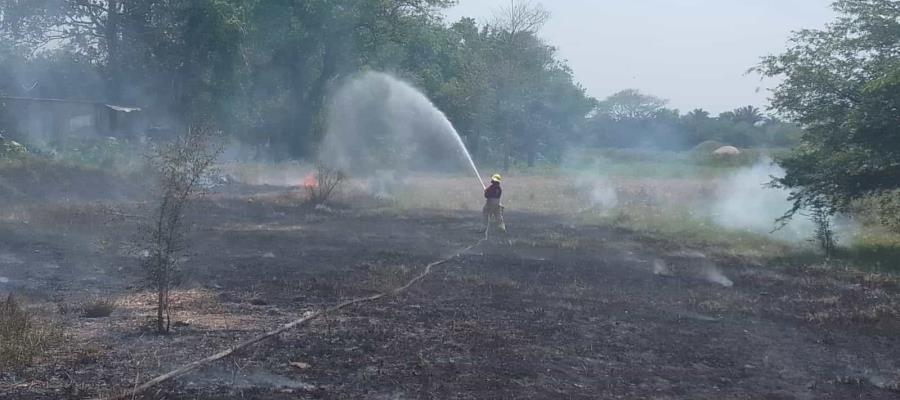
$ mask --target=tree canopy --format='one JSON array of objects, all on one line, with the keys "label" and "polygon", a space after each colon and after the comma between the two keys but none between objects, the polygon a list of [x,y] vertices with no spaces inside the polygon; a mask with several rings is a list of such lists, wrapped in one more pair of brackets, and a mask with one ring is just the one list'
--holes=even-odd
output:
[{"label": "tree canopy", "polygon": [[790,146],[795,143],[799,134],[799,127],[775,118],[765,117],[757,107],[747,106],[724,112],[713,118],[707,110],[696,109],[682,115],[679,110],[666,108],[666,100],[632,89],[628,89],[614,94],[599,102],[587,121],[585,140],[590,145],[626,148],[641,147],[674,150],[690,149],[703,142],[712,141],[743,147],[769,146],[774,147]]},{"label": "tree canopy", "polygon": [[895,200],[900,186],[900,3],[889,0],[842,0],[834,3],[834,9],[841,15],[836,21],[823,29],[796,31],[791,40],[792,45],[785,53],[765,57],[758,69],[765,75],[783,77],[783,82],[773,91],[773,109],[803,125],[804,133],[800,144],[794,152],[780,161],[786,172],[785,176],[773,183],[791,190],[794,206],[788,216],[808,207],[824,207],[831,213],[846,211],[855,200],[871,196],[886,196],[886,200]]},{"label": "tree canopy", "polygon": [[[0,82],[0,95],[90,100],[141,107],[159,130],[181,131],[199,116],[208,117],[253,153],[278,158],[313,156],[323,135],[326,99],[344,79],[367,69],[389,72],[419,87],[449,118],[479,161],[505,166],[518,162],[530,164],[558,159],[567,146],[588,145],[685,149],[708,139],[741,146],[790,144],[793,127],[765,117],[752,106],[714,117],[701,110],[684,115],[666,107],[666,100],[628,89],[599,102],[586,94],[554,47],[540,37],[540,30],[551,15],[537,4],[517,0],[498,10],[490,22],[480,25],[470,18],[447,22],[440,11],[454,2],[445,0],[37,0],[0,2],[0,73],[10,77]],[[0,124],[12,131],[14,117],[0,109]]]}]

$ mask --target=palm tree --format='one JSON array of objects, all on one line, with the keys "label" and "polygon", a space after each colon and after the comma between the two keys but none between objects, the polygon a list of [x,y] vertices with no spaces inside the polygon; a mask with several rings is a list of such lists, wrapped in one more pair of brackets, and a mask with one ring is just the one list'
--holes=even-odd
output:
[{"label": "palm tree", "polygon": [[758,108],[750,105],[738,108],[730,112],[723,113],[720,118],[730,119],[735,122],[745,122],[752,125],[760,121],[764,120],[764,116]]},{"label": "palm tree", "polygon": [[693,110],[686,114],[684,118],[688,120],[694,122],[709,119],[710,113],[702,108],[698,108]]}]

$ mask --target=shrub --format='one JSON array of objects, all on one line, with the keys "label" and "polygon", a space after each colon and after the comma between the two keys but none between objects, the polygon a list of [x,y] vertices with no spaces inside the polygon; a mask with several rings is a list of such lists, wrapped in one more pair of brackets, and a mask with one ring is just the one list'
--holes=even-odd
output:
[{"label": "shrub", "polygon": [[37,318],[27,310],[21,307],[11,294],[0,305],[0,370],[6,369],[19,370],[30,365],[35,358],[39,356],[58,343],[62,337],[60,329],[51,322]]},{"label": "shrub", "polygon": [[17,159],[25,157],[28,153],[28,150],[24,146],[17,142],[9,140],[0,139],[0,158]]},{"label": "shrub", "polygon": [[307,198],[310,203],[314,205],[321,205],[327,203],[337,189],[346,177],[343,172],[333,168],[328,167],[323,164],[318,164],[316,170],[313,181],[308,183],[304,182],[304,187],[307,192]]},{"label": "shrub", "polygon": [[118,306],[114,299],[103,297],[95,297],[82,304],[80,315],[84,318],[102,318],[110,316]]},{"label": "shrub", "polygon": [[171,290],[180,279],[179,255],[186,250],[185,238],[187,227],[185,223],[186,209],[193,201],[204,193],[199,182],[205,177],[209,176],[222,149],[219,139],[221,133],[204,121],[192,125],[184,136],[158,148],[151,160],[157,172],[157,202],[151,215],[140,227],[149,248],[149,255],[141,262],[149,285],[157,294],[157,305],[156,328],[158,333],[168,333],[170,329],[169,303]]}]

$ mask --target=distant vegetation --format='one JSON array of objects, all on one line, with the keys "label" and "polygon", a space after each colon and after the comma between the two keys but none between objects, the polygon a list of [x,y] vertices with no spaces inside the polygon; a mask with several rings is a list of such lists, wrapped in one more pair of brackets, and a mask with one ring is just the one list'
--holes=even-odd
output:
[{"label": "distant vegetation", "polygon": [[[432,0],[361,2],[348,0],[202,1],[171,1],[161,8],[155,0],[82,1],[66,0],[58,2],[2,2],[0,9],[0,96],[87,100],[141,107],[153,129],[181,130],[199,116],[211,116],[220,128],[241,141],[251,154],[272,158],[312,157],[322,136],[325,103],[329,94],[341,80],[363,69],[389,71],[421,88],[452,121],[479,162],[503,166],[559,161],[564,150],[571,146],[645,147],[682,150],[710,140],[742,147],[793,145],[800,134],[797,127],[769,117],[750,105],[715,117],[700,109],[684,113],[665,107],[666,101],[628,89],[600,101],[588,96],[552,46],[537,35],[550,15],[537,4],[519,1],[497,11],[494,20],[482,25],[469,18],[445,22],[439,14],[452,1]],[[26,121],[8,110],[0,98],[0,128],[8,137],[29,144]],[[102,152],[121,143],[104,143],[73,146],[56,139],[35,147],[84,150],[89,161],[109,156]]]},{"label": "distant vegetation", "polygon": [[710,141],[740,147],[788,147],[796,144],[801,134],[799,126],[764,115],[758,108],[751,106],[742,107],[713,116],[707,111],[698,108],[682,115],[678,110],[665,108],[665,100],[633,90],[625,90],[614,94],[599,103],[586,123],[584,143],[596,146],[626,148],[640,147],[658,149],[687,149]]}]

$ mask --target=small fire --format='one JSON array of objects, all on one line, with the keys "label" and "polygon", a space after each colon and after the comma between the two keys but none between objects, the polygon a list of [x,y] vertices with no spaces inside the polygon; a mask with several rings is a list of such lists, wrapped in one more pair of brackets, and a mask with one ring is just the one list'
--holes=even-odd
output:
[{"label": "small fire", "polygon": [[316,178],[314,173],[308,173],[304,178],[302,182],[301,186],[308,189],[313,189],[317,187],[318,187],[318,182]]}]

